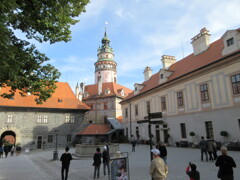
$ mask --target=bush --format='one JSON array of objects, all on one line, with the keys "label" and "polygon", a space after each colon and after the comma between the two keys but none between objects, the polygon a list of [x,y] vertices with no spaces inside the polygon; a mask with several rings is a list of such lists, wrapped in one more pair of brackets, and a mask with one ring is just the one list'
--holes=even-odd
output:
[{"label": "bush", "polygon": [[188,134],[191,136],[195,136],[195,133],[193,131]]},{"label": "bush", "polygon": [[228,132],[226,131],[221,131],[220,134],[221,136],[226,137],[228,136]]}]

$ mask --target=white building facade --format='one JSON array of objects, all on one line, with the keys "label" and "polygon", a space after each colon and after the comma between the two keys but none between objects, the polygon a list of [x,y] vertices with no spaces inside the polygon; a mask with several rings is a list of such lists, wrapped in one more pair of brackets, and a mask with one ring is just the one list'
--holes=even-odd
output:
[{"label": "white building facade", "polygon": [[[210,35],[208,30],[204,28],[192,40],[194,53],[181,60],[177,61],[174,56],[162,55],[163,68],[157,73],[153,75],[147,80],[145,74],[145,81],[141,84],[135,83],[135,91],[121,102],[123,111],[123,122],[126,134],[130,138],[134,136],[148,141],[149,137],[147,123],[139,124],[136,121],[143,120],[146,115],[147,117],[149,112],[162,112],[163,116],[163,124],[151,125],[152,136],[154,142],[162,141],[171,145],[175,145],[179,142],[197,143],[201,136],[212,138],[218,141],[240,141],[240,29],[232,30],[227,31],[221,38],[210,44]],[[221,130],[227,132],[228,136],[224,137],[220,135]],[[189,136],[190,132],[194,132],[195,136]]]}]

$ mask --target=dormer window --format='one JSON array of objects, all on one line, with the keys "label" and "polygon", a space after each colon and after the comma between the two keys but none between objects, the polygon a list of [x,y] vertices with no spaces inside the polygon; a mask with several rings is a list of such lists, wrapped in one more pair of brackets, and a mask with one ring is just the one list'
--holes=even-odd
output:
[{"label": "dormer window", "polygon": [[233,37],[227,40],[227,45],[228,47],[234,44],[234,40]]},{"label": "dormer window", "polygon": [[136,92],[138,90],[136,86],[135,89]]},{"label": "dormer window", "polygon": [[106,89],[105,92],[105,94],[110,94],[110,90],[108,89]]},{"label": "dormer window", "polygon": [[161,73],[160,78],[163,79],[163,74],[162,75]]}]

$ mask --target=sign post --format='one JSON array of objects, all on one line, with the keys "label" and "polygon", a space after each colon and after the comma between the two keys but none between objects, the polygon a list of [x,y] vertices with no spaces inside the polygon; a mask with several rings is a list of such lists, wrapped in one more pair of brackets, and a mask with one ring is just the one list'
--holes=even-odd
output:
[{"label": "sign post", "polygon": [[[153,159],[151,151],[152,147],[152,135],[151,128],[151,124],[163,124],[163,121],[161,120],[154,120],[155,119],[162,118],[162,112],[157,112],[153,113],[148,113],[148,116],[144,117],[144,120],[140,120],[136,122],[140,124],[144,123],[148,123],[148,131],[150,143],[150,156],[151,160]],[[152,118],[154,121],[151,121]]]}]

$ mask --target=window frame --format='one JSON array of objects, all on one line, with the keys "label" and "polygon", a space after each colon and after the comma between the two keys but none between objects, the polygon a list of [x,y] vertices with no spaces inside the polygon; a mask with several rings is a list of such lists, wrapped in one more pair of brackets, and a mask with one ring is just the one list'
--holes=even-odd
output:
[{"label": "window frame", "polygon": [[209,96],[208,89],[208,85],[206,82],[205,84],[201,84],[199,87],[200,89],[201,101],[208,101],[210,99]]},{"label": "window frame", "polygon": [[233,37],[226,40],[227,47],[232,46],[234,43],[234,38]]},{"label": "window frame", "polygon": [[150,101],[146,101],[146,110],[147,114],[151,112],[151,102]]},{"label": "window frame", "polygon": [[[236,74],[235,74],[231,76],[232,91],[234,95],[236,95],[240,94],[240,73]],[[233,83],[233,79],[234,77],[234,81]]]},{"label": "window frame", "polygon": [[180,106],[184,106],[183,92],[184,91],[180,91],[178,92],[177,93],[177,105]]},{"label": "window frame", "polygon": [[47,143],[48,141],[48,143],[52,143],[53,141],[53,135],[48,135]]},{"label": "window frame", "polygon": [[7,117],[7,122],[5,123],[9,124],[13,124],[13,115],[12,114],[8,114]]},{"label": "window frame", "polygon": [[186,127],[186,123],[180,123],[180,124],[181,138],[184,139],[188,138],[187,137]]},{"label": "window frame", "polygon": [[125,108],[125,118],[128,118],[128,108]]},{"label": "window frame", "polygon": [[138,116],[139,115],[138,104],[136,104],[135,107],[135,116]]},{"label": "window frame", "polygon": [[166,96],[162,96],[161,99],[161,108],[162,112],[164,110],[166,110]]}]

